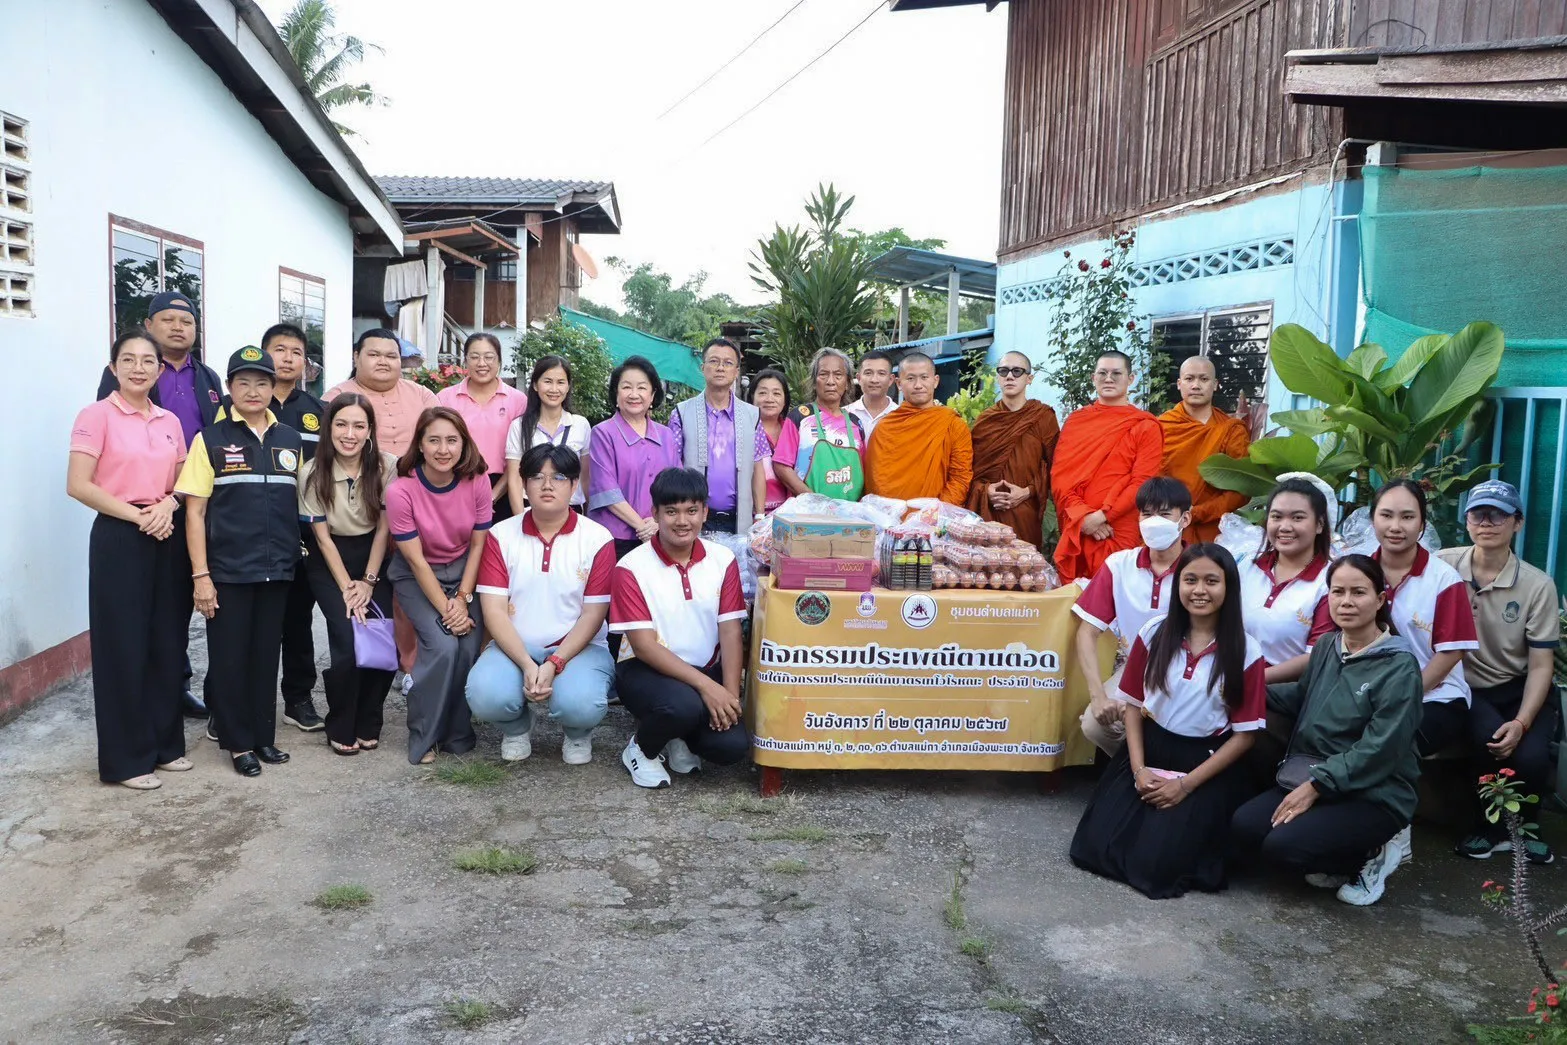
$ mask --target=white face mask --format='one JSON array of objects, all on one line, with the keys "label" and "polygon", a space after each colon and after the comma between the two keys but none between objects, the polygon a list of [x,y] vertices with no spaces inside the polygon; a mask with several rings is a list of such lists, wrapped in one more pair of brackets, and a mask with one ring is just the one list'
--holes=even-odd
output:
[{"label": "white face mask", "polygon": [[1140,519],[1139,528],[1144,542],[1151,550],[1162,551],[1168,549],[1180,539],[1181,529],[1178,523],[1162,516],[1151,516]]}]

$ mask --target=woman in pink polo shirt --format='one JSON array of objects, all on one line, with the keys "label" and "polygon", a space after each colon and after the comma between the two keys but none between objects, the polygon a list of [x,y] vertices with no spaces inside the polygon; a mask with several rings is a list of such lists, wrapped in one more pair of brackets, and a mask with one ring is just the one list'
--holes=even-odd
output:
[{"label": "woman in pink polo shirt", "polygon": [[97,512],[89,540],[89,619],[100,780],[143,791],[161,786],[153,770],[188,771],[180,700],[187,630],[192,608],[190,569],[179,506],[172,492],[187,449],[179,419],[149,401],[161,368],[156,346],[142,331],[122,334],[111,347],[111,367],[118,390],[80,411],[71,434],[67,494]]},{"label": "woman in pink polo shirt", "polygon": [[491,487],[491,496],[497,522],[512,515],[507,493],[506,472],[506,454],[508,433],[513,424],[526,410],[528,399],[525,393],[501,381],[501,348],[499,340],[491,334],[481,332],[470,335],[464,343],[463,360],[468,373],[464,380],[437,393],[437,402],[456,411],[463,419],[484,460]]},{"label": "woman in pink polo shirt", "polygon": [[418,671],[406,697],[410,764],[434,763],[436,748],[458,755],[472,750],[476,742],[465,694],[467,674],[480,653],[481,635],[471,611],[480,558],[493,517],[491,492],[483,457],[459,414],[449,408],[436,406],[424,411],[417,422],[413,443],[398,463],[398,476],[386,493],[386,515],[397,552],[387,572],[396,596],[416,631]]}]

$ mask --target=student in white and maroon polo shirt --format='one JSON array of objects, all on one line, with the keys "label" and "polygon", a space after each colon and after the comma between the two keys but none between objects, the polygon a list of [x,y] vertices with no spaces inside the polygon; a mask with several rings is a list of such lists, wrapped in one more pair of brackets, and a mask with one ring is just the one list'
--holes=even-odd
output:
[{"label": "student in white and maroon polo shirt", "polygon": [[482,557],[476,588],[491,641],[469,673],[465,694],[475,718],[500,725],[503,733],[501,758],[519,762],[531,756],[533,713],[542,712],[563,727],[562,759],[575,766],[591,761],[591,733],[605,715],[615,673],[605,626],[615,554],[613,538],[605,527],[573,511],[570,505],[582,470],[579,456],[568,447],[546,443],[528,448],[518,465],[529,507],[523,513],[493,526]]},{"label": "student in white and maroon polo shirt", "polygon": [[699,770],[703,759],[729,765],[746,756],[751,740],[740,721],[741,623],[746,614],[737,562],[725,547],[699,538],[707,513],[707,483],[700,470],[670,467],[656,475],[650,493],[657,535],[622,557],[613,574],[610,631],[626,636],[617,670],[617,691],[623,704],[639,723],[621,758],[637,786],[652,788],[669,786],[669,770],[684,774]]},{"label": "student in white and maroon polo shirt", "polygon": [[1144,546],[1112,553],[1089,582],[1072,609],[1079,619],[1074,643],[1090,695],[1090,703],[1079,720],[1083,734],[1112,758],[1123,745],[1122,703],[1110,695],[1117,691],[1123,664],[1106,680],[1099,679],[1097,647],[1101,633],[1109,630],[1119,639],[1118,663],[1146,623],[1169,612],[1172,598],[1171,579],[1183,548],[1180,536],[1190,522],[1191,494],[1182,482],[1162,475],[1143,482],[1136,495]]}]

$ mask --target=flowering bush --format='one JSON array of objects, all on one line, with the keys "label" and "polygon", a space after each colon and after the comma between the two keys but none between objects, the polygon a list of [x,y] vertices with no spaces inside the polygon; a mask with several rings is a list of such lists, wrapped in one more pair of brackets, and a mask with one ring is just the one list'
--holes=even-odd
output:
[{"label": "flowering bush", "polygon": [[437,367],[422,367],[409,372],[409,379],[434,392],[438,392],[447,387],[457,384],[468,376],[465,368],[451,364],[443,364]]}]

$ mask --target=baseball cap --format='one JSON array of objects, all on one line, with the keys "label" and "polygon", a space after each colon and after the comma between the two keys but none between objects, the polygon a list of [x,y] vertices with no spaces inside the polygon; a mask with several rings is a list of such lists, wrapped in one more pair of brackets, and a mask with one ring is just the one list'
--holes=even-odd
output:
[{"label": "baseball cap", "polygon": [[1515,516],[1522,513],[1521,498],[1516,488],[1511,484],[1498,480],[1488,480],[1477,485],[1471,490],[1465,506],[1466,512],[1485,507],[1493,507]]},{"label": "baseball cap", "polygon": [[196,317],[196,309],[190,299],[184,294],[173,291],[165,291],[154,296],[149,306],[147,316],[152,317],[165,310],[179,310]]},{"label": "baseball cap", "polygon": [[231,355],[227,369],[227,377],[231,378],[241,371],[252,371],[264,373],[275,378],[275,366],[270,356],[259,348],[254,346],[245,346]]}]

